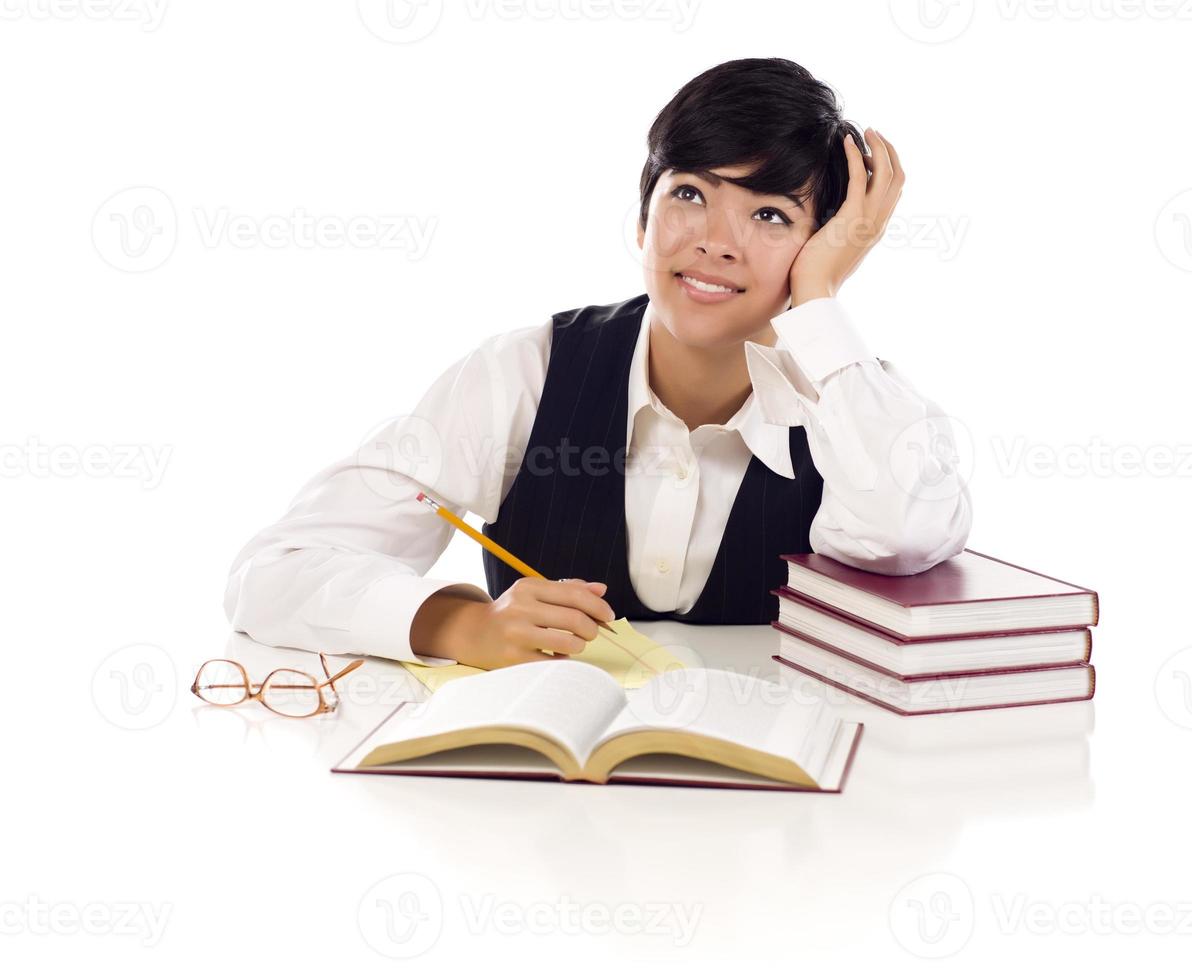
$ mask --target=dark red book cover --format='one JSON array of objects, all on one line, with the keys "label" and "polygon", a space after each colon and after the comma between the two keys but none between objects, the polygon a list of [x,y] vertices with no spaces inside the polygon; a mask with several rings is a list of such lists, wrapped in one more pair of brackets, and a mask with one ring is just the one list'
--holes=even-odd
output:
[{"label": "dark red book cover", "polygon": [[775,628],[817,646],[853,663],[903,682],[911,682],[992,675],[1001,675],[1033,670],[1069,668],[1089,664],[1088,658],[1063,663],[1019,665],[1007,667],[984,668],[962,671],[953,671],[913,674],[902,674],[872,662],[854,653],[806,634],[799,630],[776,620],[770,624]]},{"label": "dark red book cover", "polygon": [[[975,710],[984,710],[1040,704],[1060,703],[1092,699],[1095,689],[1095,668],[1090,664],[1080,664],[1088,671],[1088,692],[1080,697],[1002,703],[986,705],[931,709],[919,711],[906,711],[844,683],[827,677],[815,671],[787,659],[780,654],[773,654],[772,659],[789,668],[799,671],[835,688],[849,693],[882,708],[903,716],[912,716]],[[1072,665],[1046,665],[960,673],[942,673],[904,677],[800,633],[774,620],[774,627],[838,656],[901,681],[913,682],[968,678],[977,675],[1004,675],[1036,671],[1071,669]]]},{"label": "dark red book cover", "polygon": [[[1051,627],[1042,629],[1008,630],[958,634],[937,634],[921,637],[904,637],[831,606],[787,586],[783,585],[769,591],[780,599],[809,607],[850,626],[864,630],[872,635],[893,643],[902,648],[911,648],[918,644],[926,644],[956,640],[986,640],[994,643],[997,638],[1039,633],[1084,633],[1085,653],[1081,660],[1087,662],[1091,657],[1092,633],[1088,627]],[[777,621],[772,625],[779,625]]]},{"label": "dark red book cover", "polygon": [[1093,615],[1087,626],[1095,626],[1099,618],[1099,597],[1095,591],[966,548],[959,554],[917,574],[904,576],[884,575],[855,568],[825,556],[813,553],[779,555],[783,560],[829,579],[846,588],[870,595],[905,608],[1011,600],[1086,595],[1092,599]]}]

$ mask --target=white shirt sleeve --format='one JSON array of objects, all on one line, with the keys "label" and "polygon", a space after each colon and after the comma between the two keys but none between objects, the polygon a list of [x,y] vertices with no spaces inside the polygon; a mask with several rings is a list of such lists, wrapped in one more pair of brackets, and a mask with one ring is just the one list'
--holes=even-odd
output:
[{"label": "white shirt sleeve", "polygon": [[891,575],[917,574],[962,551],[973,523],[970,493],[958,470],[952,424],[936,404],[918,393],[907,379],[890,364],[874,357],[836,297],[823,297],[796,306],[771,320],[779,341],[773,349],[747,341],[747,361],[767,422],[805,426],[812,459],[824,482],[822,501],[809,532],[813,551],[861,569]]},{"label": "white shirt sleeve", "polygon": [[387,421],[354,452],[320,471],[300,490],[281,519],[260,531],[245,545],[231,566],[223,607],[232,626],[264,644],[340,654],[366,654],[426,664],[453,663],[447,658],[417,656],[410,647],[410,625],[425,599],[442,590],[490,602],[486,591],[473,584],[423,577],[448,545],[455,528],[415,498],[423,490],[460,517],[470,511],[491,523],[520,466],[543,388],[551,338],[551,322],[495,335],[448,368],[428,389],[411,414]]}]

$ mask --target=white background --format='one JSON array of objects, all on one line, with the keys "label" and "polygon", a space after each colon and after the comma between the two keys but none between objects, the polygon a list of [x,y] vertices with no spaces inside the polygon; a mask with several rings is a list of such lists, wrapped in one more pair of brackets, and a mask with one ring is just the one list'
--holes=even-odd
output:
[{"label": "white background", "polygon": [[[356,916],[376,881],[422,874],[445,899],[514,896],[515,914],[570,896],[607,906],[683,902],[702,916],[689,942],[613,930],[471,928],[455,916],[412,965],[538,971],[546,956],[576,972],[605,972],[626,956],[721,973],[726,958],[771,960],[773,970],[1001,973],[1017,962],[1076,969],[1186,963],[1192,946],[1192,867],[1186,847],[1192,726],[1192,636],[1186,623],[1192,442],[1186,381],[1192,253],[1192,135],[1187,124],[1192,4],[1155,2],[775,4],[676,0],[421,4],[407,29],[387,27],[381,3],[0,0],[0,268],[3,591],[6,630],[0,951],[32,970],[154,977],[223,970],[246,956],[280,975],[317,968],[378,974],[402,968],[371,946]],[[230,561],[254,530],[278,517],[300,484],[386,419],[410,409],[433,377],[489,334],[541,322],[554,311],[623,299],[644,291],[630,233],[649,122],[684,81],[724,59],[772,54],[794,59],[838,90],[848,119],[880,128],[900,151],[908,181],[886,238],[840,293],[871,345],[952,415],[966,452],[976,516],[969,546],[1098,590],[1096,726],[1071,794],[1037,798],[1011,778],[965,795],[962,762],[913,784],[865,790],[862,767],[842,797],[532,786],[481,781],[364,780],[325,772],[355,723],[345,705],[331,748],[261,722],[258,708],[230,740],[199,722],[186,689],[197,663],[235,648],[220,605]],[[923,944],[898,923],[923,874],[973,895],[963,944]],[[152,943],[100,921],[131,901],[167,910]],[[476,547],[458,535],[432,574],[484,581]],[[302,217],[398,234],[392,243],[309,234]],[[148,716],[113,698],[116,681],[153,698]],[[951,832],[916,850],[940,813],[950,807]],[[1035,912],[1006,926],[994,910],[1015,904]],[[57,924],[39,927],[35,902],[57,908]],[[1160,917],[1131,928],[1132,908]],[[71,915],[99,916],[89,934]]]}]

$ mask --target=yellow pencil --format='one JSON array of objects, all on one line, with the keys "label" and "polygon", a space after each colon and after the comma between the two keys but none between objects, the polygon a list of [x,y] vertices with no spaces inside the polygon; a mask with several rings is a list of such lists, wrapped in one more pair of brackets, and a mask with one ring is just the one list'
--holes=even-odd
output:
[{"label": "yellow pencil", "polygon": [[[503,547],[469,525],[449,510],[422,492],[418,493],[417,500],[426,503],[434,512],[481,545],[493,554],[525,576],[543,578],[544,576]],[[617,634],[611,626],[603,622],[598,622],[598,626],[616,638]]]}]

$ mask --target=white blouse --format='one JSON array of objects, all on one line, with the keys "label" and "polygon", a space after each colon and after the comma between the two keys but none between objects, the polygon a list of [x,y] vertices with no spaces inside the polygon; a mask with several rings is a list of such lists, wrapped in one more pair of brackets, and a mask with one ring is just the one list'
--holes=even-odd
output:
[{"label": "white blouse", "polygon": [[[950,427],[939,406],[918,394],[890,363],[873,357],[837,298],[817,298],[785,312],[771,322],[779,341],[774,348],[745,343],[752,393],[728,422],[689,429],[653,394],[648,381],[650,303],[645,307],[631,365],[628,393],[625,476],[627,556],[631,581],[640,600],[651,610],[687,612],[702,592],[751,454],[781,476],[792,478],[788,426],[805,426],[812,459],[824,480],[821,503],[809,530],[812,550],[859,568],[898,576],[922,571],[963,550],[972,522],[970,492],[957,472]],[[492,336],[440,374],[411,413],[388,421],[355,452],[320,471],[299,491],[283,517],[251,538],[232,563],[223,605],[233,627],[268,645],[432,663],[453,662],[411,652],[410,625],[424,600],[443,589],[491,602],[487,592],[476,584],[425,577],[456,529],[415,498],[423,490],[460,517],[472,512],[493,523],[522,462],[546,376],[553,327],[550,321]]]}]

